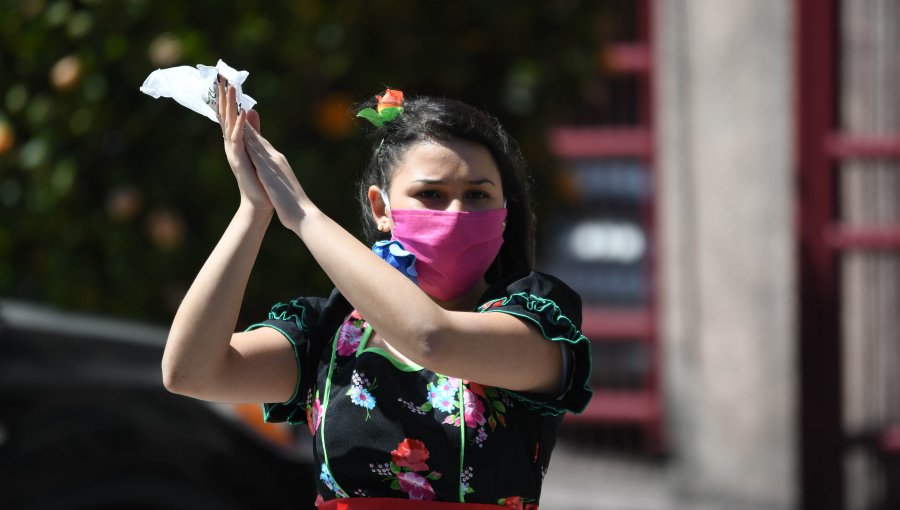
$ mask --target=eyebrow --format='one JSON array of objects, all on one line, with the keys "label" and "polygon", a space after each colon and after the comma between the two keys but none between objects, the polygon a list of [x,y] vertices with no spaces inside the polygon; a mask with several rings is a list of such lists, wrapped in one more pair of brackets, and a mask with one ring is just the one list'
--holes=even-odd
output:
[{"label": "eyebrow", "polygon": [[[446,184],[446,181],[441,179],[431,179],[423,178],[412,181],[416,183],[431,184]],[[489,184],[493,186],[497,186],[491,179],[485,178],[467,181],[469,184],[478,185]]]}]

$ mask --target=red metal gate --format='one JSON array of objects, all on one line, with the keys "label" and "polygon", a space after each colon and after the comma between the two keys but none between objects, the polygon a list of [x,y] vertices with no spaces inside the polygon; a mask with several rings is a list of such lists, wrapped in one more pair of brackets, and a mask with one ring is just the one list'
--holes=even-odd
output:
[{"label": "red metal gate", "polygon": [[859,135],[841,131],[839,118],[840,25],[838,0],[796,0],[796,98],[800,293],[800,430],[801,496],[803,509],[834,510],[845,508],[847,499],[847,452],[864,441],[884,463],[878,475],[884,477],[878,508],[900,508],[898,499],[897,460],[900,456],[900,424],[882,423],[879,430],[860,434],[845,428],[844,375],[843,350],[848,339],[842,338],[842,317],[841,257],[850,252],[883,250],[900,251],[900,224],[889,226],[852,226],[842,223],[839,208],[839,164],[862,160],[900,160],[900,135]]},{"label": "red metal gate", "polygon": [[587,292],[584,309],[583,331],[600,353],[605,347],[637,346],[640,359],[638,381],[627,388],[595,383],[595,395],[584,414],[566,417],[567,423],[587,423],[637,426],[642,432],[644,449],[650,452],[664,451],[663,416],[657,318],[656,213],[654,190],[655,168],[653,82],[654,78],[652,9],[654,0],[641,0],[637,2],[621,2],[631,10],[629,16],[636,26],[628,39],[613,42],[605,49],[602,58],[607,75],[615,77],[624,100],[632,110],[628,115],[599,115],[579,125],[566,126],[553,130],[550,145],[557,156],[582,169],[581,173],[594,174],[587,180],[614,179],[619,177],[600,177],[627,173],[641,183],[634,193],[630,217],[624,220],[602,211],[587,219],[598,225],[604,222],[627,221],[630,228],[640,229],[646,247],[636,267],[614,268],[599,277],[607,282],[629,271],[636,271],[640,297],[613,302]]}]

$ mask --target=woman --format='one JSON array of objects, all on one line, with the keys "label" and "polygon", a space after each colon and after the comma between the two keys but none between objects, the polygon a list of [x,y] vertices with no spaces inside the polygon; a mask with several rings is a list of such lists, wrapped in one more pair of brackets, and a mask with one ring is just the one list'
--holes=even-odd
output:
[{"label": "woman", "polygon": [[[314,454],[319,466],[320,508],[406,508],[414,500],[415,508],[498,508],[535,508],[563,412],[581,412],[589,400],[590,353],[588,340],[580,333],[580,298],[554,277],[533,272],[533,229],[527,175],[518,148],[495,119],[463,103],[424,97],[403,102],[402,92],[387,90],[377,109],[359,113],[376,124],[374,150],[359,190],[369,232],[388,237],[369,249],[315,207],[286,161],[260,134],[258,114],[236,109],[234,90],[220,82],[218,106],[228,160],[242,193],[237,213],[190,288],[174,319],[163,359],[164,384],[170,391],[206,400],[272,402],[263,406],[265,420],[305,423],[314,437]],[[326,298],[299,298],[273,307],[267,320],[237,334],[233,331],[250,271],[272,213],[302,240],[337,288]]]}]

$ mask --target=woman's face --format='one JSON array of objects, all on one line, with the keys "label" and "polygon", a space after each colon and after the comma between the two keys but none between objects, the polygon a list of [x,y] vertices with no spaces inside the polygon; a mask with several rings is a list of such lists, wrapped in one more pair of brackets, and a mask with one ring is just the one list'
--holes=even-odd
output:
[{"label": "woman's face", "polygon": [[[446,142],[422,142],[410,148],[395,169],[389,187],[390,208],[395,209],[427,209],[445,211],[477,211],[501,208],[504,202],[500,172],[489,151],[482,145],[467,141],[454,140]],[[382,221],[389,215],[385,214],[384,205],[377,188],[373,187],[369,194],[377,221]]]}]

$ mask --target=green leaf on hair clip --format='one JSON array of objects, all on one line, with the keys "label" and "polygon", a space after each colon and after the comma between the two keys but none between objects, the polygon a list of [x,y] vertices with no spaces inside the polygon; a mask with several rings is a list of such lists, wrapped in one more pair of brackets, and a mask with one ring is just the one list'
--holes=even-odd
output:
[{"label": "green leaf on hair clip", "polygon": [[375,126],[379,128],[383,127],[384,121],[382,117],[378,112],[371,108],[366,108],[358,112],[357,116],[365,119],[372,123]]},{"label": "green leaf on hair clip", "polygon": [[382,109],[380,113],[381,119],[385,122],[389,122],[395,119],[399,115],[403,112],[403,107],[388,107]]}]

